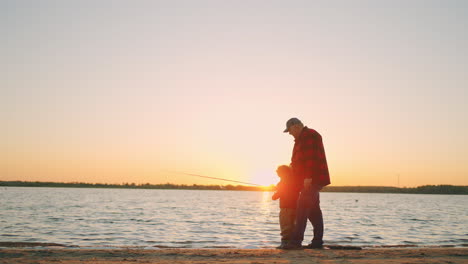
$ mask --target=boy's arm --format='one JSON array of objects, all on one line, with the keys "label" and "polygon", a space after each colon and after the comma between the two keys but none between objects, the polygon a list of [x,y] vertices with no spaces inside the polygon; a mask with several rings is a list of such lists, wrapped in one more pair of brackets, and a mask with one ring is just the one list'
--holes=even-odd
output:
[{"label": "boy's arm", "polygon": [[278,192],[275,192],[272,197],[272,200],[276,200],[280,198],[280,196]]},{"label": "boy's arm", "polygon": [[277,189],[275,193],[273,194],[272,199],[272,200],[276,200],[280,198],[281,197],[282,189],[283,186],[281,185],[283,185],[281,181],[277,184]]}]

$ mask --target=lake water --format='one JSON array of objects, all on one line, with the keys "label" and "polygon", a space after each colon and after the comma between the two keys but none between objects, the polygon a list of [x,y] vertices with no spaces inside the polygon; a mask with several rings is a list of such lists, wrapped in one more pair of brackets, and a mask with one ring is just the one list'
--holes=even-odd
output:
[{"label": "lake water", "polygon": [[[271,201],[271,192],[179,190],[101,189],[1,187],[0,192],[0,242],[23,242],[56,243],[79,246],[104,247],[109,246],[166,247],[208,248],[223,247],[246,248],[270,248],[279,245],[278,201]],[[360,193],[321,193],[321,203],[325,225],[324,242],[329,244],[369,246],[392,245],[416,245],[420,246],[439,245],[468,246],[468,196],[457,195],[374,194]],[[304,243],[308,243],[312,237],[312,229],[309,222]]]}]

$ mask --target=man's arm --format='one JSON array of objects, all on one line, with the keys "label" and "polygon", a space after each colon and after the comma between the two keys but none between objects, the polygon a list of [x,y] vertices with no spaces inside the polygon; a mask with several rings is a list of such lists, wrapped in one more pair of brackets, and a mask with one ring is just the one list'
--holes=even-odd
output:
[{"label": "man's arm", "polygon": [[311,133],[304,138],[303,146],[304,166],[305,179],[304,180],[304,189],[307,190],[312,186],[314,176],[318,175],[319,171],[319,163],[318,152],[317,148],[321,141],[321,136],[317,133]]}]

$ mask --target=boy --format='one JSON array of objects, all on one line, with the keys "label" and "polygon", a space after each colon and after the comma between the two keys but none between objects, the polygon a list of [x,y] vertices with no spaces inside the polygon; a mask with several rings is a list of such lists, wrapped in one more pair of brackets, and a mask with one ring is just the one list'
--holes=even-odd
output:
[{"label": "boy", "polygon": [[280,209],[279,218],[281,233],[281,245],[276,248],[281,249],[290,241],[292,233],[294,229],[295,224],[296,210],[297,200],[299,195],[299,191],[298,185],[294,179],[291,167],[285,165],[281,165],[276,170],[277,174],[280,178],[280,182],[276,185],[276,192],[272,195],[272,200],[280,199]]}]

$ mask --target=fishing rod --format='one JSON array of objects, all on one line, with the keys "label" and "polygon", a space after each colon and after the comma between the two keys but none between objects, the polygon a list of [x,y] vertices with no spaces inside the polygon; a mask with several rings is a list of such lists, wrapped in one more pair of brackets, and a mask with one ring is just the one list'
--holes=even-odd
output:
[{"label": "fishing rod", "polygon": [[182,172],[170,171],[171,173],[182,174],[192,176],[206,178],[219,180],[232,182],[245,184],[258,186],[262,186],[262,185],[246,182],[237,181],[233,180],[226,179],[213,177],[201,175],[188,173]]}]

